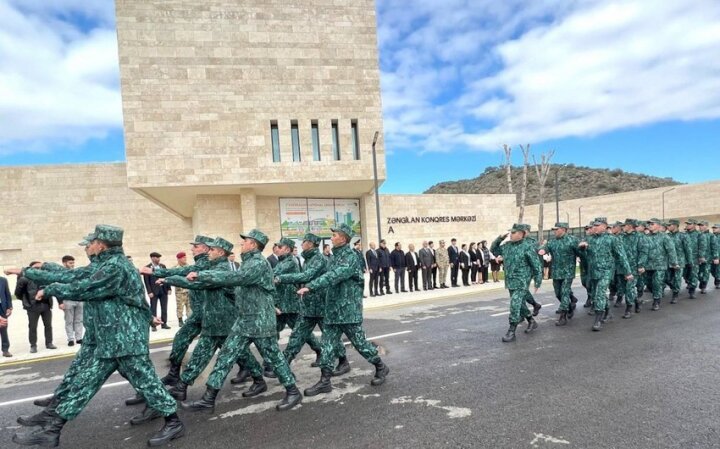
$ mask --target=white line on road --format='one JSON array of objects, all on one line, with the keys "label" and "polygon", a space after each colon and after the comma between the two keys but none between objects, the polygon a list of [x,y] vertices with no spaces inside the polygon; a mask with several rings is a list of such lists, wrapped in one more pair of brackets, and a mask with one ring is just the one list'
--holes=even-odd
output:
[{"label": "white line on road", "polygon": [[[493,317],[508,315],[511,313],[508,311],[504,311],[506,312],[502,312],[489,315]],[[553,304],[541,304],[542,307],[544,307],[552,305]]]},{"label": "white line on road", "polygon": [[[46,398],[52,396],[51,394],[46,394],[48,395],[43,395],[20,399],[4,402],[0,403],[0,407],[5,406],[17,404]],[[408,331],[404,331],[377,336],[368,338],[368,340],[374,340],[400,335],[407,334],[413,332],[410,330],[406,330]],[[101,389],[130,384],[128,381],[121,381],[103,385]],[[149,352],[160,352],[158,351],[169,349],[170,347],[164,348],[155,348]],[[347,342],[344,344],[347,345],[351,343]]]}]

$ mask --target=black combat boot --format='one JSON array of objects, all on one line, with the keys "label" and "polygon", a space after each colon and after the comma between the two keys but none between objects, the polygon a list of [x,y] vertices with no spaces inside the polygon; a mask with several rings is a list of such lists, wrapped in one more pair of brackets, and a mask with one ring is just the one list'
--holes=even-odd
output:
[{"label": "black combat boot", "polygon": [[131,425],[138,425],[146,423],[163,416],[161,413],[154,409],[146,406],[140,415],[133,417],[130,421]]},{"label": "black combat boot", "polygon": [[264,380],[262,376],[257,377],[253,377],[253,383],[248,390],[242,393],[242,396],[247,398],[256,396],[266,391],[267,391],[267,385]]},{"label": "black combat boot", "polygon": [[57,404],[58,401],[54,395],[46,398],[38,399],[36,399],[33,403],[34,405],[42,407],[47,407],[51,405],[52,404]]},{"label": "black combat boot", "polygon": [[555,324],[557,326],[565,326],[567,323],[567,313],[566,311],[562,311],[560,316],[558,320]]},{"label": "black combat boot", "polygon": [[144,397],[139,394],[140,393],[136,393],[135,397],[127,399],[125,402],[126,407],[127,406],[131,406],[141,404],[146,402]]},{"label": "black combat boot", "polygon": [[165,424],[159,431],[148,440],[148,446],[154,447],[163,445],[173,440],[184,436],[185,430],[184,424],[180,420],[177,414],[173,413],[172,415],[165,417]]},{"label": "black combat boot", "polygon": [[678,292],[673,292],[672,297],[670,303],[671,304],[676,304],[678,300]]},{"label": "black combat boot", "polygon": [[277,378],[277,376],[269,364],[266,362],[264,366],[263,376],[269,378]]},{"label": "black combat boot", "polygon": [[621,305],[623,300],[623,296],[622,295],[618,295],[617,298],[616,303],[615,301],[614,307],[619,308]]},{"label": "black combat boot", "polygon": [[530,333],[538,327],[537,321],[535,321],[532,317],[528,317],[527,319],[528,323],[527,328],[523,331],[526,333]]},{"label": "black combat boot", "polygon": [[236,376],[229,381],[233,384],[233,385],[245,383],[250,377],[251,379],[251,373],[241,365],[239,364],[238,363],[239,370]]},{"label": "black combat boot", "polygon": [[532,314],[533,316],[537,316],[539,313],[542,307],[543,306],[535,301],[534,300],[532,304],[533,306],[533,310]]},{"label": "black combat boot", "polygon": [[280,411],[284,411],[289,410],[302,401],[302,396],[300,392],[294,383],[293,385],[286,387],[286,393],[284,397],[276,406],[276,410]]},{"label": "black combat boot", "polygon": [[656,311],[660,309],[660,299],[655,299],[654,298],[652,307],[651,309],[652,311]]},{"label": "black combat boot", "polygon": [[515,324],[511,324],[506,334],[502,337],[502,341],[505,342],[511,342],[516,340],[516,329],[517,325]]},{"label": "black combat boot", "polygon": [[189,385],[180,380],[168,391],[170,395],[174,398],[179,401],[185,401],[187,397],[187,390],[188,386]]},{"label": "black combat boot", "polygon": [[613,317],[610,312],[610,307],[608,303],[603,313],[602,322],[604,323],[608,321]]},{"label": "black combat boot", "polygon": [[331,381],[332,371],[323,367],[321,370],[321,378],[316,384],[309,388],[304,391],[304,395],[307,397],[315,396],[321,393],[328,393],[332,391],[332,386]]},{"label": "black combat boot", "polygon": [[696,291],[695,288],[690,288],[689,290],[688,288],[689,298],[690,299],[696,299],[695,292]]},{"label": "black combat boot", "polygon": [[568,310],[567,317],[568,319],[572,319],[575,313],[575,310],[577,306],[577,301],[575,302],[571,302],[569,308],[569,312]]},{"label": "black combat boot", "polygon": [[591,305],[591,301],[592,303],[590,296],[588,296],[584,305],[582,306],[585,308],[589,308]]},{"label": "black combat boot", "polygon": [[321,356],[321,352],[322,351],[318,350],[316,352],[315,350],[316,356],[316,358],[314,362],[312,362],[310,366],[314,368],[319,367],[320,360]]},{"label": "black combat boot", "polygon": [[179,323],[179,327],[182,327],[184,324],[183,319],[181,318],[178,319]]},{"label": "black combat boot", "polygon": [[371,381],[371,386],[378,386],[382,385],[385,381],[386,377],[390,371],[388,367],[384,363],[382,360],[379,360],[374,364],[376,369],[374,377]]},{"label": "black combat boot", "polygon": [[54,408],[48,407],[31,416],[21,416],[17,418],[17,423],[23,426],[29,427],[38,426],[44,426],[52,421],[59,416],[55,412]]},{"label": "black combat boot", "polygon": [[[624,319],[630,319],[631,317],[632,305],[630,304],[626,304],[626,307],[624,315],[621,317]],[[637,303],[636,305],[636,311],[637,309]]]},{"label": "black combat boot", "polygon": [[55,414],[50,421],[45,424],[43,428],[24,434],[14,434],[12,441],[17,444],[29,446],[37,445],[45,447],[57,447],[59,444],[60,434],[62,429],[66,422],[66,420]]},{"label": "black combat boot", "polygon": [[638,297],[635,302],[635,313],[640,313],[641,309],[641,302]]},{"label": "black combat boot", "polygon": [[600,331],[602,328],[602,319],[604,315],[604,311],[596,311],[595,314],[595,320],[593,325],[592,328],[593,331]]},{"label": "black combat boot", "polygon": [[562,312],[562,311],[559,307],[557,310],[556,308],[555,314],[561,314]]},{"label": "black combat boot", "polygon": [[177,384],[179,380],[181,365],[172,363],[169,372],[161,380],[164,385],[169,386],[173,386]]},{"label": "black combat boot", "polygon": [[[189,411],[195,412],[200,411],[214,411],[215,401],[219,390],[213,388],[207,387],[206,391],[203,396],[199,401],[195,401],[188,403],[184,402],[180,403],[183,408]],[[166,419],[166,425],[167,423],[167,417]]]},{"label": "black combat boot", "polygon": [[343,375],[349,372],[350,370],[350,366],[347,357],[340,357],[339,360],[338,364],[335,369],[332,373],[334,377]]}]

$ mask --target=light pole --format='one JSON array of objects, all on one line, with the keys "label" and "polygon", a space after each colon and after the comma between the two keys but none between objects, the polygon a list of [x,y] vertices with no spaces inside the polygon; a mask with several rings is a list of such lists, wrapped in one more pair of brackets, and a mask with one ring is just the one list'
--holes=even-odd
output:
[{"label": "light pole", "polygon": [[378,177],[376,155],[376,145],[380,132],[376,131],[373,138],[372,145],[373,168],[374,172],[374,186],[376,209],[377,230],[378,234],[378,241],[382,240],[381,233],[380,207],[380,203],[378,183]]},{"label": "light pole", "polygon": [[672,188],[662,192],[661,196],[662,198],[662,219],[664,222],[665,216],[665,194],[671,191],[675,190],[675,187]]},{"label": "light pole", "polygon": [[581,213],[582,205],[578,207],[578,211],[579,227],[582,228],[582,224]]}]

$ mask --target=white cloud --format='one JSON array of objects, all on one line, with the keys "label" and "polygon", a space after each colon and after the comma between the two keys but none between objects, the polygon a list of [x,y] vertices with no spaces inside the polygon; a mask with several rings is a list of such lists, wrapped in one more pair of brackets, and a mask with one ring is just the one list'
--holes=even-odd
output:
[{"label": "white cloud", "polygon": [[[720,3],[710,0],[653,2],[636,0],[618,2],[596,1],[565,2],[561,5],[546,2],[518,3],[508,2],[474,3],[452,2],[446,5],[459,18],[463,12],[471,19],[464,22],[456,17],[444,24],[445,1],[420,10],[414,18],[388,8],[380,13],[380,37],[383,67],[383,98],[392,98],[385,108],[387,144],[428,151],[445,151],[454,147],[496,150],[503,143],[517,144],[573,136],[591,136],[617,129],[673,120],[720,118]],[[454,66],[456,77],[441,76],[442,67]],[[451,140],[442,142],[430,136],[442,135]]]},{"label": "white cloud", "polygon": [[[96,2],[62,1],[46,2],[35,1],[11,2],[0,0],[0,117],[0,154],[30,151],[48,151],[55,148],[79,145],[91,138],[104,137],[109,131],[121,129],[122,121],[116,36],[112,22],[112,2]],[[82,23],[85,29],[81,29],[76,23]]]}]

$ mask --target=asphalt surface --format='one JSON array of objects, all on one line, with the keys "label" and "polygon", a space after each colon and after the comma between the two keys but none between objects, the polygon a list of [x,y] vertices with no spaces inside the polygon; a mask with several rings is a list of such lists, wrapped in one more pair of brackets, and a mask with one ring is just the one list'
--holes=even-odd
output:
[{"label": "asphalt surface", "polygon": [[[230,447],[269,448],[431,448],[442,447],[465,448],[720,448],[720,368],[717,348],[720,329],[717,322],[720,290],[713,290],[693,301],[682,295],[678,305],[669,305],[667,296],[660,311],[651,313],[647,302],[642,312],[629,320],[620,319],[623,309],[613,309],[616,316],[598,333],[589,331],[593,320],[582,308],[566,328],[554,327],[556,301],[544,290],[535,297],[545,306],[539,316],[540,328],[529,336],[519,331],[517,341],[506,345],[499,340],[507,328],[507,299],[497,291],[464,298],[390,308],[366,314],[365,326],[369,337],[406,332],[377,339],[391,372],[385,385],[376,388],[369,385],[374,369],[353,350],[348,351],[353,369],[348,375],[335,379],[333,393],[305,399],[302,406],[285,413],[273,409],[284,393],[276,380],[268,379],[270,390],[256,399],[244,399],[240,395],[246,386],[239,388],[227,384],[220,394],[215,414],[179,413],[187,427],[186,436],[168,445],[174,448],[219,448]],[[158,421],[138,427],[130,426],[129,419],[143,407],[125,407],[123,402],[134,390],[115,374],[79,417],[65,426],[61,439],[61,448],[140,448],[162,423]],[[0,369],[0,448],[20,447],[11,442],[13,432],[26,430],[15,423],[16,416],[40,410],[27,399],[52,392],[70,363],[70,359],[20,364]],[[306,349],[293,366],[301,390],[312,385],[319,377],[318,371],[308,366],[315,356]],[[155,345],[152,356],[160,375],[165,375],[168,345]],[[204,390],[204,376],[189,391],[189,399],[199,398]]]}]

